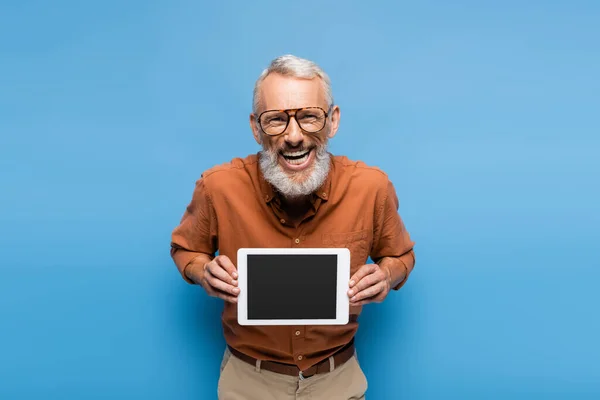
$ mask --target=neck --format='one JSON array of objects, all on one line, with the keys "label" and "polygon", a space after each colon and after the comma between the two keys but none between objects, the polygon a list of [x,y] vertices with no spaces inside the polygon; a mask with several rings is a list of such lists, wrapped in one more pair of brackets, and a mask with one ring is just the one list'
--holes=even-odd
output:
[{"label": "neck", "polygon": [[304,206],[309,205],[311,204],[310,200],[312,195],[308,195],[306,196],[290,197],[282,196],[282,202],[284,206],[289,207],[300,207]]},{"label": "neck", "polygon": [[311,195],[306,196],[291,197],[282,196],[281,202],[283,207],[286,211],[291,217],[296,218],[305,214],[312,205],[311,200]]}]

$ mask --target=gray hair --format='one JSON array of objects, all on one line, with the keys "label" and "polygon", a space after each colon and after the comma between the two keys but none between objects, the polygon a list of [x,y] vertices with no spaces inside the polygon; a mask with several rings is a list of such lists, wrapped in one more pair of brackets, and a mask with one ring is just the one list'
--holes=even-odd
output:
[{"label": "gray hair", "polygon": [[283,55],[273,60],[267,68],[260,75],[255,84],[253,95],[253,113],[257,114],[260,102],[259,93],[260,85],[270,73],[277,73],[286,76],[308,79],[312,79],[316,77],[320,78],[323,84],[327,105],[332,106],[334,101],[329,77],[317,64],[309,60],[292,55]]}]

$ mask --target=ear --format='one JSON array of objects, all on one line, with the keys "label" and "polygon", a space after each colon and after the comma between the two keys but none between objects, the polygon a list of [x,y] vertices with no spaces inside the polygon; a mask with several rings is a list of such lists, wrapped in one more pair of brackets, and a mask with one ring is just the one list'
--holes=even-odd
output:
[{"label": "ear", "polygon": [[253,135],[257,143],[260,145],[262,144],[262,136],[257,124],[258,124],[258,122],[254,114],[255,113],[251,113],[249,119],[250,126],[253,133]]},{"label": "ear", "polygon": [[330,139],[334,137],[338,130],[341,116],[341,112],[339,106],[335,105],[332,109],[330,116],[331,116],[331,129],[329,130],[328,137]]}]

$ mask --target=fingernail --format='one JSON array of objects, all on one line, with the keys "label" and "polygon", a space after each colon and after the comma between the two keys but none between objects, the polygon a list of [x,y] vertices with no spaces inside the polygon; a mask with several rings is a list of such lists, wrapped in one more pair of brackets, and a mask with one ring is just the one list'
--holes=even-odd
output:
[{"label": "fingernail", "polygon": [[233,285],[237,285],[237,281],[235,280],[233,280],[232,283]]},{"label": "fingernail", "polygon": [[356,301],[356,297],[353,297],[352,296],[351,301],[355,302],[353,301]]},{"label": "fingernail", "polygon": [[351,297],[354,293],[354,291],[353,290],[349,290],[349,292],[348,292]]},{"label": "fingernail", "polygon": [[349,286],[353,286],[355,283],[354,279],[353,281],[352,279],[349,284],[351,285]]}]

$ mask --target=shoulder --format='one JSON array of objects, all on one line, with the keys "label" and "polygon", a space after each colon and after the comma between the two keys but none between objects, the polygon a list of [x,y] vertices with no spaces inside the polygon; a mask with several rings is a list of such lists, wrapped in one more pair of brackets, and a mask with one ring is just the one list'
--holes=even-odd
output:
[{"label": "shoulder", "polygon": [[338,183],[340,188],[345,188],[346,194],[368,201],[372,200],[375,205],[377,210],[381,211],[386,203],[397,204],[398,200],[395,188],[388,174],[378,167],[366,164],[365,162],[357,160],[351,160],[345,156],[333,156],[335,168],[339,172],[335,175],[339,176]]},{"label": "shoulder", "polygon": [[256,154],[252,154],[245,157],[240,157],[234,158],[229,161],[213,166],[203,171],[199,179],[207,190],[211,192],[219,190],[232,185],[236,186],[243,182],[251,181],[252,171],[256,169],[256,165],[258,158]]},{"label": "shoulder", "polygon": [[201,177],[205,179],[213,179],[216,174],[219,179],[238,174],[243,173],[247,168],[256,164],[257,162],[257,155],[253,154],[245,157],[244,158],[238,157],[224,163],[216,165],[206,170],[202,173]]},{"label": "shoulder", "polygon": [[232,180],[236,180],[248,175],[250,169],[256,165],[257,161],[257,155],[253,154],[242,158],[235,158],[227,162],[213,166],[202,173],[201,178],[206,182],[225,184]]},{"label": "shoulder", "polygon": [[347,156],[337,155],[332,157],[335,169],[338,170],[341,176],[349,180],[354,184],[358,184],[373,189],[386,190],[390,182],[388,175],[383,170],[378,167],[370,165],[360,160],[350,160]]}]

